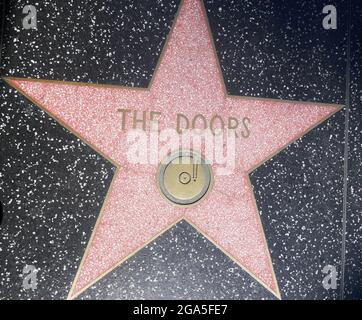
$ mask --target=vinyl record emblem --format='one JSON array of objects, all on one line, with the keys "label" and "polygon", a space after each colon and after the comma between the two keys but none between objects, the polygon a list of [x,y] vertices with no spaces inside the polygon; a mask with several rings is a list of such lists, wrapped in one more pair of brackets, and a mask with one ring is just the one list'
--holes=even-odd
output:
[{"label": "vinyl record emblem", "polygon": [[178,205],[182,205],[184,206],[193,204],[201,200],[207,193],[210,189],[212,184],[212,173],[211,166],[207,164],[204,158],[194,151],[184,150],[179,150],[166,157],[160,164],[157,174],[157,180],[160,191],[168,200]]}]

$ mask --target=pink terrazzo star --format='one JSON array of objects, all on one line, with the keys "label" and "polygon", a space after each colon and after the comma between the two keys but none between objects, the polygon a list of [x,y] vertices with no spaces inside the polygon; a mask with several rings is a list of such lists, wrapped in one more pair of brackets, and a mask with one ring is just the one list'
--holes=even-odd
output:
[{"label": "pink terrazzo star", "polygon": [[[321,104],[246,98],[226,95],[211,37],[208,30],[207,19],[202,3],[196,0],[185,0],[182,4],[149,89],[127,88],[20,79],[5,79],[11,84],[83,140],[88,143],[118,167],[116,173],[71,290],[68,298],[73,298],[178,221],[184,218],[276,296],[280,297],[277,280],[274,273],[248,174],[251,170],[340,109],[336,106]],[[215,113],[225,118],[232,116],[239,119],[247,116],[250,120],[250,136],[239,143],[236,151],[237,167],[233,175],[215,176],[213,187],[207,198],[191,207],[185,208],[171,204],[163,198],[157,187],[156,175],[157,165],[135,165],[126,160],[126,131],[121,129],[119,108],[143,111],[161,111],[160,127],[175,127],[176,113],[182,113],[191,118],[199,113],[210,119]]]}]

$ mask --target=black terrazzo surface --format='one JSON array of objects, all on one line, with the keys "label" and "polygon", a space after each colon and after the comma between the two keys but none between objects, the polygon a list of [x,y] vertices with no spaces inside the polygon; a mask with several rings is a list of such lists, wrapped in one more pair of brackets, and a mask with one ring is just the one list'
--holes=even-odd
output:
[{"label": "black terrazzo surface", "polygon": [[333,1],[338,13],[337,30],[324,30],[322,26],[323,8],[327,3],[323,0],[314,0],[310,1],[300,0],[293,1],[289,0],[235,1],[212,0],[206,2],[212,30],[216,39],[216,46],[229,93],[238,95],[298,100],[344,103],[345,90],[344,81],[345,77],[346,33],[346,1]]},{"label": "black terrazzo surface", "polygon": [[[14,91],[2,83],[0,115],[1,162],[0,199],[3,203],[5,212],[0,231],[0,255],[6,271],[0,273],[0,298],[64,298],[67,292],[107,190],[114,169],[106,161]],[[2,75],[36,78],[142,86],[148,84],[179,2],[167,1],[38,1],[38,30],[21,30],[21,8],[28,2],[11,0],[8,7],[3,58]],[[234,1],[214,1],[205,1],[228,92],[234,94],[274,98],[344,103],[345,95],[346,35],[346,1],[335,1],[338,11],[338,30],[325,31],[321,26],[323,1]],[[323,289],[321,269],[326,264],[334,264],[340,274],[341,262],[344,125],[345,111],[341,111],[254,172],[252,179],[282,296],[286,299],[336,299],[340,293],[340,280],[336,290]],[[187,224],[182,222],[119,267],[84,293],[81,298],[161,298],[270,299],[270,294]],[[351,114],[351,129],[350,202],[348,214],[346,297],[361,298],[360,211],[361,205],[360,164],[361,160],[360,133],[361,105],[358,101],[358,82],[361,63],[355,57],[354,68],[355,98]],[[21,288],[20,271],[29,260],[40,267],[38,290],[24,292]]]},{"label": "black terrazzo surface", "polygon": [[[87,146],[50,118],[37,107],[30,104],[18,93],[1,82],[1,92],[2,98],[0,106],[0,150],[0,198],[3,205],[3,217],[0,229],[0,259],[1,263],[0,276],[0,299],[23,299],[32,298],[37,299],[66,298],[89,236],[97,217],[114,172],[113,166],[103,159]],[[38,269],[37,290],[23,290],[23,274],[24,265],[32,265]]]},{"label": "black terrazzo surface", "polygon": [[340,290],[324,289],[322,281],[326,275],[322,271],[326,265],[335,266],[340,277],[341,268],[343,176],[344,120],[344,112],[339,112],[318,128],[312,131],[254,171],[250,176],[261,217],[276,275],[282,294],[282,299],[339,299]]},{"label": "black terrazzo surface", "polygon": [[349,159],[348,166],[349,170],[348,195],[347,227],[346,260],[345,298],[349,299],[362,299],[362,7],[361,3],[355,3],[352,19],[351,48],[351,102],[349,130]]},{"label": "black terrazzo surface", "polygon": [[171,26],[179,1],[113,1],[101,0],[37,1],[38,30],[22,30],[22,8],[29,2],[25,0],[9,0],[7,15],[8,19],[5,30],[5,54],[3,60],[3,74],[7,75],[47,79],[120,84],[130,86],[147,86],[150,80],[166,36]]},{"label": "black terrazzo surface", "polygon": [[241,299],[245,300],[254,299],[276,299],[272,294],[239,267],[185,221],[181,221],[162,236],[143,249],[79,296],[78,299],[208,299]]}]

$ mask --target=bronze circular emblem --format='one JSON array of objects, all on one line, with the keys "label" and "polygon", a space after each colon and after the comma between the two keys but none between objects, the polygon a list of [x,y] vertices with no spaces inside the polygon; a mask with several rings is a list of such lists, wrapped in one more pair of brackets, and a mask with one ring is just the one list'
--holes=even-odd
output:
[{"label": "bronze circular emblem", "polygon": [[165,158],[160,164],[157,176],[157,180],[159,188],[164,196],[170,201],[176,204],[185,206],[193,204],[201,200],[210,189],[212,182],[212,173],[211,166],[205,162],[205,159],[200,155],[194,151],[186,150],[178,150]]}]

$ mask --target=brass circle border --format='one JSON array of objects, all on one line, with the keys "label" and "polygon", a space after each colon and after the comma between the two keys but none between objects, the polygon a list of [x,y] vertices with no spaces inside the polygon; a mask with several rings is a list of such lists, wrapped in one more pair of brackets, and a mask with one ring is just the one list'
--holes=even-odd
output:
[{"label": "brass circle border", "polygon": [[[193,205],[199,202],[205,198],[212,188],[213,184],[213,174],[212,169],[210,164],[208,164],[203,156],[197,152],[193,150],[188,150],[180,149],[173,152],[164,158],[159,165],[157,172],[156,178],[158,187],[160,191],[164,198],[173,204],[178,206],[185,207]],[[174,160],[180,157],[200,158],[199,159],[201,167],[204,172],[207,181],[200,192],[192,198],[187,200],[179,199],[175,197],[166,190],[164,183],[164,176],[166,169],[170,163]]]}]

